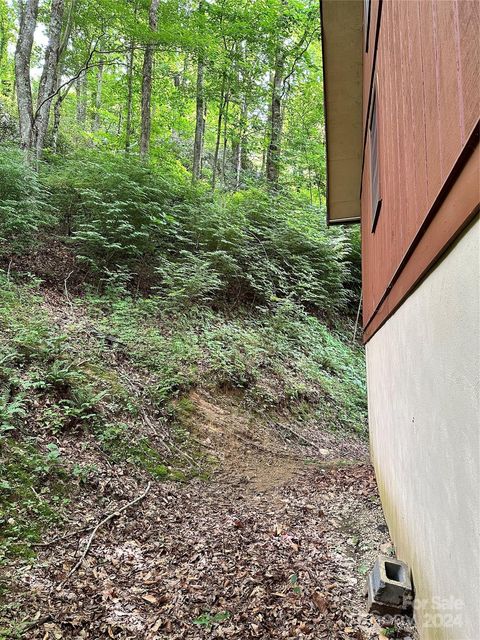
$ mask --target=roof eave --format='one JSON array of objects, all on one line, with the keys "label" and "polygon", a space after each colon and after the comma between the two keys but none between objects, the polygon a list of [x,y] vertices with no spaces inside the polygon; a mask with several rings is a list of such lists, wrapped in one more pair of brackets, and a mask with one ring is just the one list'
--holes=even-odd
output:
[{"label": "roof eave", "polygon": [[362,158],[362,76],[363,54],[363,0],[321,0],[320,6],[321,10],[324,79],[324,99],[327,153],[327,224],[333,224],[360,222],[360,201]]}]

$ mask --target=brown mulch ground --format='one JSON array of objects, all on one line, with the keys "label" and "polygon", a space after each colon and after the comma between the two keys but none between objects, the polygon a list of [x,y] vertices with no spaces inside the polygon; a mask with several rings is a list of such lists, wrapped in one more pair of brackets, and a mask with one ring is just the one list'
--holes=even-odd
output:
[{"label": "brown mulch ground", "polygon": [[[17,619],[33,623],[20,637],[35,639],[126,638],[151,640],[172,639],[234,638],[240,640],[259,638],[364,639],[382,637],[380,622],[366,612],[363,592],[366,574],[379,550],[389,543],[366,446],[354,438],[338,438],[330,434],[305,434],[314,446],[295,438],[286,427],[257,424],[239,410],[234,400],[195,393],[191,398],[197,408],[191,424],[192,435],[218,460],[217,470],[209,480],[195,479],[187,484],[154,482],[145,498],[99,529],[82,564],[62,585],[84,550],[90,531],[71,536],[85,526],[92,526],[145,491],[149,478],[139,472],[135,475],[97,460],[100,472],[95,485],[85,487],[74,505],[68,529],[48,534],[52,544],[39,547],[37,560],[5,567]],[[394,637],[413,638],[413,631],[406,622]],[[67,453],[75,455],[75,442]]]}]

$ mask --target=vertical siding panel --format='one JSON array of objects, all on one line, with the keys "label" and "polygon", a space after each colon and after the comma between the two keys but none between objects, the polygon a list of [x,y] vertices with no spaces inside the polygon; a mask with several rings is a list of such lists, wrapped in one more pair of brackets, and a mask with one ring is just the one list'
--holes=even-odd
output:
[{"label": "vertical siding panel", "polygon": [[406,234],[410,237],[416,226],[420,207],[419,192],[420,188],[419,184],[418,167],[419,152],[418,137],[418,110],[416,102],[420,96],[414,94],[414,87],[418,73],[418,65],[412,64],[412,42],[414,34],[413,26],[411,22],[410,8],[413,3],[406,2],[402,4],[404,11],[404,21],[406,29],[406,37],[404,43],[405,50],[404,55],[406,63],[407,75],[407,90],[405,91],[406,107],[409,122],[408,127],[411,138],[408,147],[410,151],[408,155],[411,158],[409,163],[411,180],[408,186],[411,191],[412,196],[410,206],[413,208],[408,210],[407,215],[408,225]]},{"label": "vertical siding panel", "polygon": [[409,115],[407,110],[409,86],[409,75],[410,71],[407,67],[407,62],[405,53],[406,49],[406,40],[409,36],[405,21],[406,15],[405,7],[406,3],[401,2],[395,4],[397,14],[395,22],[398,26],[398,35],[396,51],[399,57],[400,70],[401,70],[399,91],[397,98],[401,107],[402,116],[401,123],[401,135],[399,136],[401,157],[401,169],[399,177],[400,179],[404,215],[400,216],[399,220],[401,233],[400,242],[395,244],[395,253],[399,253],[399,248],[404,246],[407,235],[407,230],[409,223],[409,214],[412,210],[412,178],[411,163],[412,145],[411,124]]},{"label": "vertical siding panel", "polygon": [[440,139],[441,135],[439,100],[439,76],[438,71],[437,40],[432,0],[427,0],[423,2],[418,2],[420,28],[422,35],[421,44],[421,58],[423,70],[423,81],[425,96],[425,106],[426,116],[425,127],[428,181],[428,202],[433,201],[442,184],[441,155]]},{"label": "vertical siding panel", "polygon": [[459,37],[460,61],[462,85],[462,93],[464,113],[464,128],[463,135],[465,140],[471,132],[477,121],[480,113],[480,15],[480,5],[477,0],[468,2],[457,2]]},{"label": "vertical siding panel", "polygon": [[382,59],[385,82],[387,89],[385,112],[388,112],[388,127],[385,127],[384,137],[388,142],[388,153],[385,165],[385,173],[388,173],[389,183],[383,196],[386,209],[385,213],[387,229],[392,245],[395,239],[396,227],[390,222],[398,217],[400,193],[398,187],[398,127],[396,73],[388,64],[388,52],[393,51],[394,23],[392,16],[392,3],[385,3],[383,9],[386,13],[385,28],[385,34],[382,40]]},{"label": "vertical siding panel", "polygon": [[447,178],[461,149],[462,137],[460,115],[460,106],[457,77],[457,69],[454,40],[456,36],[454,26],[454,5],[452,1],[434,3],[434,13],[436,11],[438,40],[440,93],[440,121],[442,133],[441,137],[442,159],[442,183]]},{"label": "vertical siding panel", "polygon": [[424,54],[422,44],[425,34],[422,28],[424,20],[420,12],[421,3],[417,2],[413,4],[416,15],[413,16],[416,32],[416,39],[414,49],[414,54],[417,58],[417,63],[420,67],[419,74],[419,84],[421,88],[422,100],[422,107],[423,119],[421,125],[422,133],[423,157],[425,182],[423,186],[423,207],[427,210],[429,198],[429,185],[428,154],[427,123],[428,118],[426,93],[425,88],[425,75]]},{"label": "vertical siding panel", "polygon": [[454,40],[455,48],[457,89],[459,104],[460,134],[462,145],[465,143],[465,133],[464,110],[463,82],[462,77],[461,52],[459,21],[458,4],[458,0],[454,0],[453,11]]},{"label": "vertical siding panel", "polygon": [[415,201],[415,210],[412,215],[416,228],[422,222],[426,212],[427,202],[426,142],[425,137],[425,110],[423,84],[423,76],[420,51],[421,47],[420,43],[421,39],[416,2],[406,2],[408,17],[408,26],[410,37],[408,41],[408,45],[410,76],[411,102],[414,145],[414,167],[416,196]]}]

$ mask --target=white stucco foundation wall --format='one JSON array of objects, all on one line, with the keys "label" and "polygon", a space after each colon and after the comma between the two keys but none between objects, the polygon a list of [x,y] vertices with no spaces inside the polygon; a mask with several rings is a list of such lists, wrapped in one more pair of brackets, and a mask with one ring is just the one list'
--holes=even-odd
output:
[{"label": "white stucco foundation wall", "polygon": [[479,394],[480,358],[480,224],[477,219],[424,281],[367,344],[367,360],[371,449],[386,518],[400,559],[407,561],[411,566],[416,590],[416,618],[422,640],[478,640],[480,636],[480,405]]}]

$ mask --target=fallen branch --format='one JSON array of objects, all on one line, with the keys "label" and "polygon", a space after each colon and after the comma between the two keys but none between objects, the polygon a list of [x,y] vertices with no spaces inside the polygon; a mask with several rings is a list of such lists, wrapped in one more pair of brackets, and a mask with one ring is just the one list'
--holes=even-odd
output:
[{"label": "fallen branch", "polygon": [[73,306],[72,302],[70,298],[68,290],[67,283],[69,279],[72,275],[75,272],[71,271],[70,271],[64,280],[64,291],[66,299],[70,306],[71,307]]},{"label": "fallen branch", "polygon": [[30,622],[20,623],[20,626],[11,627],[10,629],[0,629],[1,639],[13,638],[18,638],[36,627],[46,623],[52,619],[52,615],[46,615]]},{"label": "fallen branch", "polygon": [[320,447],[315,443],[304,436],[292,428],[286,425],[282,424],[281,428],[286,430],[290,432],[294,435],[299,439],[302,440],[308,445],[315,449],[316,451],[320,453]]},{"label": "fallen branch", "polygon": [[85,548],[80,558],[63,581],[58,585],[57,590],[60,590],[82,564],[88,553],[95,535],[102,526],[115,517],[119,515],[130,507],[144,499],[148,493],[151,487],[151,483],[149,482],[144,492],[133,500],[119,509],[113,512],[101,520],[94,528],[88,540]]},{"label": "fallen branch", "polygon": [[245,444],[249,447],[270,455],[276,457],[288,459],[297,460],[301,459],[300,456],[277,450],[270,449],[259,444],[253,441],[243,437],[237,432],[235,432],[235,437],[241,442]]},{"label": "fallen branch", "polygon": [[71,538],[81,534],[92,530],[95,525],[91,525],[77,530],[69,533],[62,536],[57,536],[50,540],[45,542],[31,543],[31,547],[48,547],[54,544]]}]

